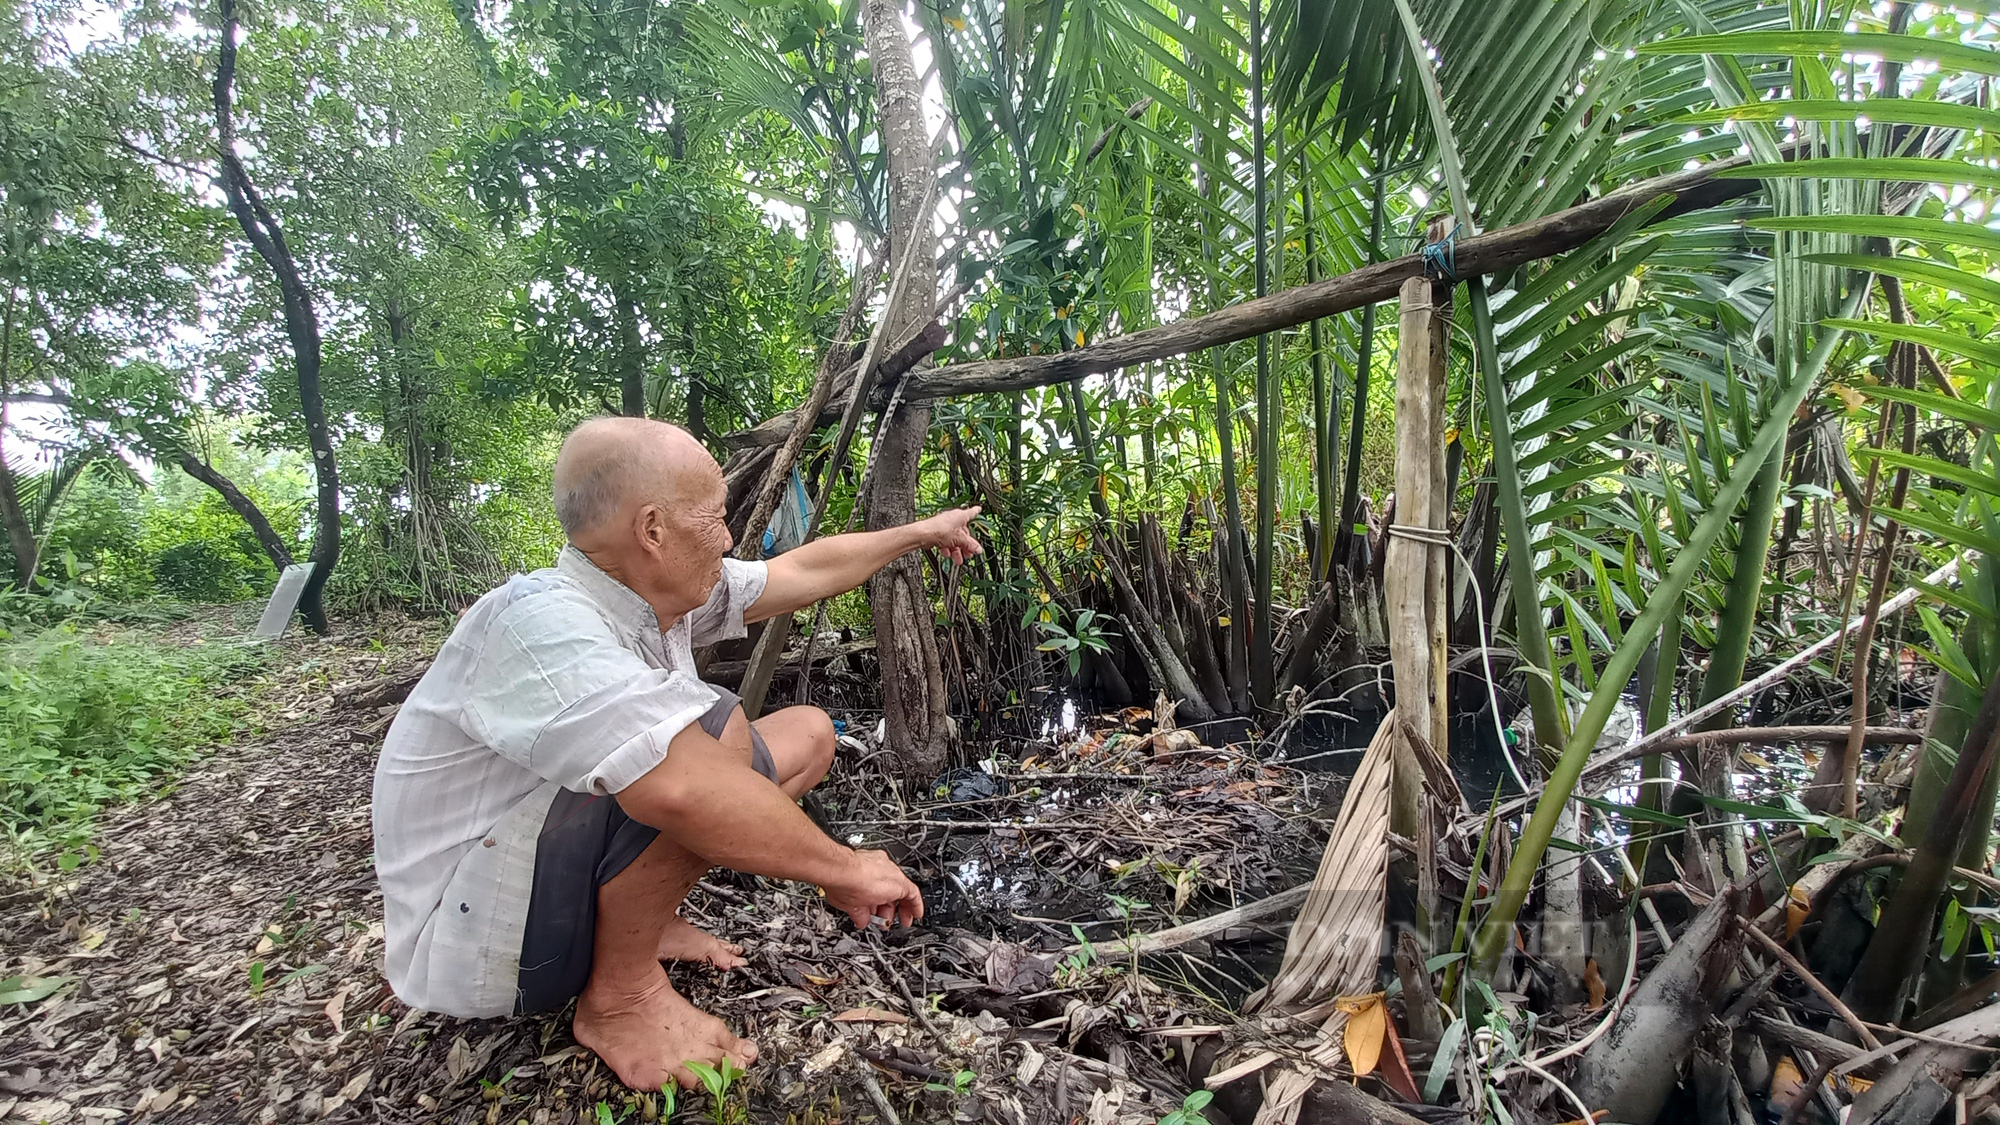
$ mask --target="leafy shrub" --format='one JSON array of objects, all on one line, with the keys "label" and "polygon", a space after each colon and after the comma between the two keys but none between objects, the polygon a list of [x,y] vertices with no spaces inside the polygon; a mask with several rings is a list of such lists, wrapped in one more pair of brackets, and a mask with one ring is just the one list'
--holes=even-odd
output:
[{"label": "leafy shrub", "polygon": [[127,633],[94,638],[67,623],[31,637],[0,643],[0,828],[28,851],[77,842],[90,815],[104,805],[139,796],[152,780],[202,746],[228,736],[244,705],[216,695],[212,687],[233,681],[261,660],[260,650],[228,645],[173,646]]},{"label": "leafy shrub", "polygon": [[152,567],[156,583],[162,591],[187,601],[206,602],[236,601],[247,595],[245,567],[240,552],[225,549],[211,540],[197,539],[179,543],[163,551],[154,561]]}]

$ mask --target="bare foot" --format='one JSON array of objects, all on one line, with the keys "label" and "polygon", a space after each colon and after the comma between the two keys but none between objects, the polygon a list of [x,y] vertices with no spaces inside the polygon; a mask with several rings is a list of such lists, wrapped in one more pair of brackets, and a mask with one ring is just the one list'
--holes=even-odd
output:
[{"label": "bare foot", "polygon": [[594,979],[580,998],[572,1026],[577,1041],[597,1054],[629,1088],[654,1091],[670,1080],[692,1089],[698,1080],[683,1064],[690,1059],[716,1067],[725,1056],[735,1065],[746,1069],[757,1059],[757,1045],[730,1032],[720,1020],[696,1008],[672,989],[663,969],[656,968],[656,979],[640,983],[639,991],[614,995]]},{"label": "bare foot", "polygon": [[658,958],[663,961],[704,962],[720,970],[727,970],[743,966],[747,963],[743,956],[744,950],[741,945],[725,942],[698,928],[683,918],[675,916],[662,933],[658,947]]}]

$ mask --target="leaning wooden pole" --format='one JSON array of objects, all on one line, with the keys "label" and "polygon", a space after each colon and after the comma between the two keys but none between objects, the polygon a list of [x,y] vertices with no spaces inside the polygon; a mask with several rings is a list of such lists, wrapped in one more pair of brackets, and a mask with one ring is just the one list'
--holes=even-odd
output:
[{"label": "leaning wooden pole", "polygon": [[[1396,296],[1403,283],[1426,272],[1421,255],[1409,255],[1158,327],[1106,339],[1065,353],[953,364],[918,372],[903,380],[900,393],[906,402],[1036,388],[1203,350],[1374,305]],[[1759,191],[1760,180],[1736,177],[1751,161],[1740,156],[1645,181],[1557,213],[1459,240],[1454,248],[1454,271],[1462,278],[1506,271],[1577,249],[1641,207],[1664,195],[1672,200],[1648,221],[1648,225],[1721,205]],[[791,432],[799,412],[788,411],[721,439],[732,447],[778,444]],[[884,375],[897,375],[915,364],[892,356],[881,364]],[[878,409],[887,403],[890,379],[870,390],[870,405]],[[936,339],[910,340],[919,358],[943,341]],[[830,421],[822,412],[814,425]]]}]

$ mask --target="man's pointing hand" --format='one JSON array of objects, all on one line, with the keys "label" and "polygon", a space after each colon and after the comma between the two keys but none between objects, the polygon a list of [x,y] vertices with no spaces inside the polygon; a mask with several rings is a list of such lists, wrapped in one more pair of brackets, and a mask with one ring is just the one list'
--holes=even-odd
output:
[{"label": "man's pointing hand", "polygon": [[939,513],[915,525],[922,537],[921,546],[936,549],[956,563],[963,564],[966,560],[983,552],[983,546],[969,531],[969,523],[981,514],[982,508],[978,505]]}]

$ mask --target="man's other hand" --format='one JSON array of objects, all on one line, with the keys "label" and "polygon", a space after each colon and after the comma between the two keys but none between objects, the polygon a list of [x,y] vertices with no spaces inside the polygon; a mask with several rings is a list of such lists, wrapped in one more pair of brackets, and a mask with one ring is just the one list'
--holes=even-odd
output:
[{"label": "man's other hand", "polygon": [[924,906],[920,891],[884,852],[877,850],[855,851],[853,868],[841,886],[825,887],[828,904],[849,916],[857,928],[866,929],[872,918],[881,917],[892,927],[898,924],[913,925],[924,916]]},{"label": "man's other hand", "polygon": [[982,508],[976,505],[940,513],[916,524],[922,535],[922,546],[936,549],[956,563],[963,564],[966,560],[983,552],[983,546],[969,531],[968,524],[981,514]]}]

